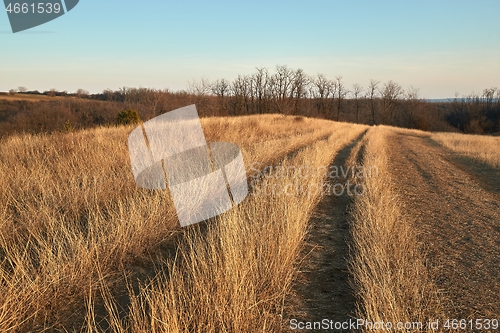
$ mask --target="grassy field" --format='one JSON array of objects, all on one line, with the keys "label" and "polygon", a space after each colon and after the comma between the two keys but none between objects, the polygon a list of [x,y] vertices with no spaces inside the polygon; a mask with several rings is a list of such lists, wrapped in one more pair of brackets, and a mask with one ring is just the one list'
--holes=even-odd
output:
[{"label": "grassy field", "polygon": [[470,135],[451,133],[436,133],[431,136],[432,139],[453,151],[467,156],[487,164],[495,168],[500,168],[500,154],[499,150],[500,144],[500,137],[474,135]]},{"label": "grassy field", "polygon": [[[494,299],[478,300],[478,283],[483,283],[493,295],[497,295],[498,270],[500,221],[498,214],[499,193],[481,188],[472,174],[455,188],[441,184],[458,165],[445,162],[448,155],[470,155],[498,168],[500,152],[487,146],[494,139],[413,131],[381,126],[374,127],[301,117],[275,115],[257,115],[229,118],[204,118],[202,124],[208,142],[224,141],[237,143],[241,148],[251,186],[249,196],[239,205],[218,217],[181,229],[168,191],[143,190],[135,185],[128,155],[127,138],[133,127],[107,127],[64,133],[10,136],[0,140],[0,332],[105,332],[289,332],[289,320],[300,311],[301,301],[289,301],[298,297],[297,286],[309,283],[300,278],[311,251],[321,253],[328,243],[311,248],[311,219],[318,205],[328,193],[320,190],[325,183],[325,172],[340,153],[350,155],[343,167],[376,167],[377,173],[371,177],[350,175],[352,181],[366,189],[361,195],[351,196],[338,214],[348,225],[349,250],[341,256],[350,270],[337,272],[350,281],[356,304],[350,315],[372,321],[411,322],[450,318],[456,315],[496,318],[500,315]],[[484,217],[478,221],[449,205],[461,202],[466,187],[474,189],[491,204],[477,208]],[[456,274],[465,274],[472,257],[481,268],[484,279],[470,275],[463,288],[457,286],[461,281]],[[333,292],[327,290],[324,302],[340,302]],[[434,202],[422,207],[417,204],[432,194]],[[276,175],[267,166],[293,171]],[[437,238],[445,221],[449,233]],[[300,174],[297,170],[304,166],[313,171]],[[467,233],[473,238],[465,243],[461,235]],[[432,161],[443,163],[426,170]],[[490,236],[479,237],[486,227]],[[400,153],[398,144],[409,144]],[[453,267],[444,263],[445,258],[454,263]],[[436,255],[429,244],[440,250]],[[447,205],[439,205],[439,200],[446,200]],[[447,247],[454,250],[444,256]],[[420,148],[412,153],[408,147]]]},{"label": "grassy field", "polygon": [[23,100],[36,102],[41,101],[46,101],[59,99],[63,98],[56,96],[52,97],[44,95],[40,95],[22,94],[17,93],[12,95],[8,94],[0,94],[0,100],[14,101],[18,101]]}]

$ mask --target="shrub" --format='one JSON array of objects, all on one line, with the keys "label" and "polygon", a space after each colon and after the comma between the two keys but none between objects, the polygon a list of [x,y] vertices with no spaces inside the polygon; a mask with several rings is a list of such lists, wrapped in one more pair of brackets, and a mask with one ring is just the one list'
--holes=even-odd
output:
[{"label": "shrub", "polygon": [[136,110],[129,108],[119,112],[116,121],[117,125],[121,125],[136,124],[140,122],[141,121],[139,115]]},{"label": "shrub", "polygon": [[70,121],[71,120],[67,120],[63,127],[63,132],[72,132],[73,130],[73,126]]},{"label": "shrub", "polygon": [[473,119],[469,121],[469,122],[465,127],[464,131],[465,133],[474,134],[484,134],[484,131],[482,127],[479,119]]}]

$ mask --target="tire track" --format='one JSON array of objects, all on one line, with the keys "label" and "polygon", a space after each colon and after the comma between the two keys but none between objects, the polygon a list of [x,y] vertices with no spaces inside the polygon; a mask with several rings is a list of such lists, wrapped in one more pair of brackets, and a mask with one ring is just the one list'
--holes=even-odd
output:
[{"label": "tire track", "polygon": [[[300,310],[295,312],[293,317],[300,321],[319,321],[326,319],[337,321],[344,321],[354,316],[356,308],[354,295],[350,283],[350,277],[348,263],[350,240],[349,224],[348,219],[349,215],[348,211],[352,198],[345,193],[341,196],[327,195],[320,201],[312,215],[310,222],[311,228],[306,239],[306,248],[310,251],[303,260],[298,282],[295,288],[297,294],[294,303],[298,303]],[[352,151],[362,139],[366,131],[355,140],[338,152],[331,165],[346,168]],[[330,184],[335,183],[345,184],[346,179],[329,179]]]}]

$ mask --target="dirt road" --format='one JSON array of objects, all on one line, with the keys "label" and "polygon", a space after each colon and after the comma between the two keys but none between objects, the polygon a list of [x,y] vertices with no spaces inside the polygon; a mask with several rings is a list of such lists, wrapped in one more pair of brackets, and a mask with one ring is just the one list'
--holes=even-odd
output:
[{"label": "dirt road", "polygon": [[472,160],[448,151],[424,135],[420,136],[395,132],[388,140],[389,166],[399,195],[398,200],[404,203],[408,215],[419,232],[417,241],[422,243],[427,253],[428,266],[442,295],[444,308],[447,314],[457,319],[499,318],[500,314],[500,171],[488,167]]}]

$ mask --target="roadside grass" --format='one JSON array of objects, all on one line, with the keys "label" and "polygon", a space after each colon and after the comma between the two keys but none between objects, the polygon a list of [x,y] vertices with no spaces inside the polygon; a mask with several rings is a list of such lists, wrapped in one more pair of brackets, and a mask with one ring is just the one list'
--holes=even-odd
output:
[{"label": "roadside grass", "polygon": [[435,133],[431,135],[431,139],[432,139],[447,148],[457,153],[465,155],[494,168],[500,168],[500,137],[477,135],[450,133]]},{"label": "roadside grass", "polygon": [[[425,257],[420,246],[416,241],[416,227],[410,216],[406,215],[393,187],[390,170],[387,165],[386,139],[394,129],[386,126],[377,126],[371,128],[363,140],[358,143],[359,147],[352,150],[355,155],[350,158],[350,163],[361,162],[364,168],[377,168],[378,172],[372,176],[358,179],[365,188],[365,195],[357,196],[352,209],[351,231],[353,240],[352,252],[350,261],[353,278],[353,285],[358,301],[357,317],[366,319],[372,322],[426,322],[430,319],[440,318],[442,312],[436,287],[424,263]],[[414,135],[422,135],[418,131]],[[367,327],[364,331],[371,331]]]}]

